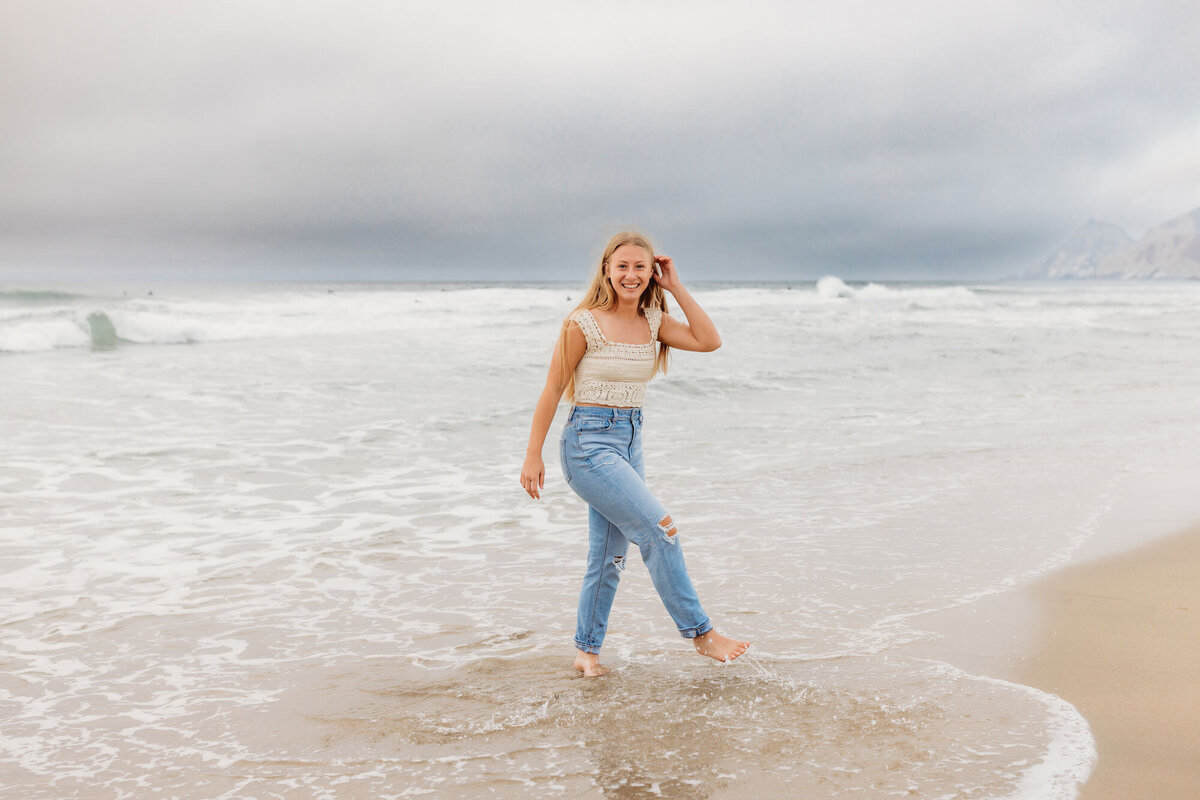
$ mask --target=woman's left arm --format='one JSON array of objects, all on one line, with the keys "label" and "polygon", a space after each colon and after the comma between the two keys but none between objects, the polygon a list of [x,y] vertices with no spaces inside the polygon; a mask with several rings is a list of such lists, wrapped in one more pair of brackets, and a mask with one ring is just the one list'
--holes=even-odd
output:
[{"label": "woman's left arm", "polygon": [[660,271],[656,278],[663,289],[671,293],[687,319],[686,323],[677,320],[666,314],[663,315],[658,335],[659,340],[673,348],[691,351],[710,352],[719,348],[722,342],[717,329],[707,314],[681,283],[671,257],[659,255],[654,258]]}]

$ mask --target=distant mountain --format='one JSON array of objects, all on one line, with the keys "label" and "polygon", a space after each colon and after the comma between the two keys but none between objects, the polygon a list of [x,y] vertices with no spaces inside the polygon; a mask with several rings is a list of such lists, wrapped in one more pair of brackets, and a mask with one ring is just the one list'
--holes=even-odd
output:
[{"label": "distant mountain", "polygon": [[1136,278],[1200,278],[1200,207],[1190,212],[1151,229],[1135,244],[1110,255],[1103,260],[1097,268],[1099,277]]},{"label": "distant mountain", "polygon": [[1074,232],[1047,257],[1026,270],[1024,278],[1085,278],[1096,277],[1098,267],[1104,259],[1133,244],[1133,239],[1121,228],[1114,224],[1092,219]]},{"label": "distant mountain", "polygon": [[1151,229],[1136,243],[1117,225],[1093,220],[1082,226],[1045,259],[1031,266],[1023,276],[1027,278],[1108,278],[1112,279],[1155,278],[1200,278],[1200,208]]}]

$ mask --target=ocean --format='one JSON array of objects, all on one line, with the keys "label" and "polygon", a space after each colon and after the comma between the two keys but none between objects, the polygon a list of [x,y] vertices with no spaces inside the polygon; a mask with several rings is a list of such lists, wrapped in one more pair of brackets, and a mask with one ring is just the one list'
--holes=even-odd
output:
[{"label": "ocean", "polygon": [[[714,354],[674,352],[669,372],[650,383],[643,428],[648,482],[676,521],[696,588],[720,631],[754,641],[752,653],[727,666],[698,657],[677,634],[636,557],[622,578],[603,655],[613,674],[584,680],[572,670],[575,606],[586,550],[586,508],[560,478],[556,440],[567,410],[561,406],[544,451],[548,477],[542,500],[528,499],[518,482],[533,409],[561,320],[581,297],[578,284],[186,284],[0,287],[0,790],[8,798],[528,798],[772,797],[1071,798],[1095,761],[1095,742],[1081,713],[1054,695],[925,655],[939,646],[931,616],[1014,590],[1071,561],[1095,538],[1131,476],[1145,486],[1199,466],[1200,283],[1117,282],[863,285],[830,277],[788,284],[703,284],[692,288],[725,339]],[[1146,497],[1172,504],[1200,519],[1200,497]],[[1147,526],[1125,544],[1172,532]]]}]

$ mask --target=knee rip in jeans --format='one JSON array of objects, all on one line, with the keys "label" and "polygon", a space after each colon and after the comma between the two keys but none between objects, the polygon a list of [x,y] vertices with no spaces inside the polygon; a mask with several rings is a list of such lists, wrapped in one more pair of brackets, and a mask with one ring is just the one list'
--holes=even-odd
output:
[{"label": "knee rip in jeans", "polygon": [[657,523],[660,529],[664,533],[664,537],[666,541],[676,545],[676,541],[675,537],[678,532],[677,528],[669,514]]},{"label": "knee rip in jeans", "polygon": [[623,572],[626,570],[625,555],[615,555],[612,559],[612,564],[617,568],[618,572]]}]

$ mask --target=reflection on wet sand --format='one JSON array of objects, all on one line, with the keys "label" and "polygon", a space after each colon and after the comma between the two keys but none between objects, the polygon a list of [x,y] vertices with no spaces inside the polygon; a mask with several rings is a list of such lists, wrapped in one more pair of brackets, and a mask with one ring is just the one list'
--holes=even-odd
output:
[{"label": "reflection on wet sand", "polygon": [[[383,659],[323,673],[279,702],[294,707],[321,733],[305,747],[317,762],[349,764],[367,757],[391,764],[397,781],[453,791],[455,797],[526,797],[533,787],[539,796],[602,797],[623,800],[654,797],[699,798],[731,796],[746,791],[889,790],[903,792],[952,783],[1001,787],[1016,776],[1007,768],[1019,749],[1034,759],[1044,743],[1012,741],[992,748],[968,748],[974,726],[971,709],[988,700],[989,687],[965,688],[957,676],[947,674],[940,687],[932,673],[918,675],[910,687],[872,688],[870,665],[852,658],[823,663],[780,661],[753,654],[738,665],[690,664],[680,655],[645,663],[624,663],[602,679],[579,678],[565,658],[542,655],[481,659],[463,667],[430,671]],[[1042,713],[1035,700],[1025,709],[1008,699],[996,714]],[[931,758],[955,750],[952,758]]]}]

